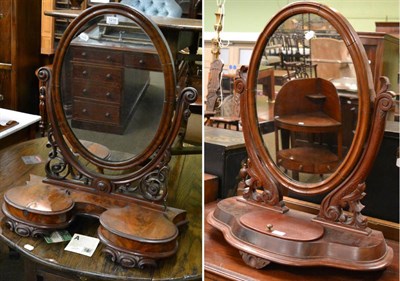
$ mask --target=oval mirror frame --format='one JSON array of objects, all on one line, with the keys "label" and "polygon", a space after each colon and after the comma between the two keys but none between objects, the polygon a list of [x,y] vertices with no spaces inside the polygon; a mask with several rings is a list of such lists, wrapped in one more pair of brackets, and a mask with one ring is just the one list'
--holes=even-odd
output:
[{"label": "oval mirror frame", "polygon": [[[320,194],[331,190],[340,185],[352,172],[359,160],[363,152],[369,129],[371,106],[375,96],[372,75],[364,48],[357,34],[348,21],[341,14],[329,7],[322,4],[310,2],[296,2],[285,7],[271,19],[259,36],[254,48],[248,71],[246,91],[241,95],[241,114],[244,137],[252,172],[264,185],[275,185],[271,193],[277,193],[279,184],[294,192],[307,195]],[[257,76],[262,56],[269,39],[280,25],[290,17],[303,13],[309,13],[317,15],[325,19],[335,28],[347,47],[355,67],[358,90],[359,106],[357,127],[349,151],[343,161],[332,175],[320,182],[312,183],[303,183],[292,180],[279,170],[266,149],[259,131],[256,104]]]},{"label": "oval mirror frame", "polygon": [[[166,40],[158,27],[154,23],[141,13],[129,6],[117,3],[108,3],[94,6],[85,10],[69,25],[61,39],[54,58],[51,81],[51,91],[46,97],[46,105],[51,125],[50,134],[54,135],[54,140],[66,161],[82,174],[92,178],[114,180],[120,182],[139,178],[156,167],[160,161],[164,161],[167,148],[171,146],[179,127],[175,123],[179,123],[180,115],[176,112],[182,109],[177,107],[177,95],[175,71],[171,53]],[[119,15],[131,20],[145,32],[151,40],[158,54],[164,75],[165,89],[163,107],[159,125],[154,137],[142,152],[129,159],[121,161],[108,161],[98,157],[85,148],[81,142],[76,138],[66,119],[62,103],[61,83],[63,62],[70,43],[87,23],[96,18],[108,14]],[[125,172],[122,176],[106,175],[94,170],[89,170],[82,165],[71,150],[71,147],[81,156],[101,169],[120,170],[133,170],[133,172]],[[141,165],[138,169],[132,169]]]}]

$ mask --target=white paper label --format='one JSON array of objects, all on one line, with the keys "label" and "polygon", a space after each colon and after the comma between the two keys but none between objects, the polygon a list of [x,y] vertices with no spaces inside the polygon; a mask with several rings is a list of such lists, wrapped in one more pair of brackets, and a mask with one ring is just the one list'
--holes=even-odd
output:
[{"label": "white paper label", "polygon": [[281,231],[275,230],[273,230],[272,233],[279,236],[283,236],[287,233]]},{"label": "white paper label", "polygon": [[119,18],[112,16],[110,16],[106,18],[106,23],[110,25],[118,25],[119,20],[117,19]]},{"label": "white paper label", "polygon": [[89,40],[89,36],[84,32],[82,32],[79,36],[80,39],[84,41],[88,41]]},{"label": "white paper label", "polygon": [[98,245],[99,241],[99,239],[79,234],[74,234],[71,240],[68,244],[65,249],[67,251],[73,252],[87,256],[91,257],[96,249]]},{"label": "white paper label", "polygon": [[32,251],[34,248],[35,247],[29,244],[25,244],[24,247],[26,249],[30,251]]}]

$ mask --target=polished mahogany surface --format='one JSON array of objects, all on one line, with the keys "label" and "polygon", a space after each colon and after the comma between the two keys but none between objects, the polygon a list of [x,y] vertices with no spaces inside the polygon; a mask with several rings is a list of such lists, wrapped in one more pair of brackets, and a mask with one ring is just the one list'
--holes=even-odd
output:
[{"label": "polished mahogany surface", "polygon": [[[170,176],[170,184],[174,186],[170,191],[168,197],[169,205],[176,208],[183,208],[187,210],[187,218],[191,223],[180,228],[180,233],[178,238],[179,248],[173,258],[159,261],[157,269],[127,269],[116,265],[101,252],[104,246],[99,245],[92,258],[64,251],[66,244],[48,244],[41,238],[22,237],[10,231],[6,226],[2,215],[0,234],[0,239],[8,245],[14,248],[30,261],[50,270],[54,270],[58,273],[62,272],[72,278],[87,278],[87,280],[99,280],[100,276],[102,280],[166,280],[187,278],[192,279],[201,279],[202,269],[202,230],[201,207],[201,168],[201,156],[197,155],[172,156]],[[44,166],[49,150],[46,146],[47,138],[41,138],[18,144],[0,152],[0,169],[1,195],[7,190],[17,185],[23,185],[30,179],[30,175],[45,176]],[[96,231],[99,225],[98,220],[87,217],[79,217],[68,229],[71,234],[76,233],[92,236],[96,236]],[[44,161],[39,164],[25,165],[20,157],[28,155],[37,155]],[[34,246],[34,250],[30,251],[23,247],[27,244]]]},{"label": "polished mahogany surface", "polygon": [[[390,240],[386,240],[389,246],[393,248],[394,252],[394,258],[386,270],[371,272],[359,272],[350,270],[336,269],[319,266],[317,267],[299,267],[283,265],[273,263],[269,264],[266,268],[258,270],[249,267],[245,265],[237,249],[228,244],[223,237],[222,233],[205,222],[204,232],[205,254],[205,262],[204,266],[205,272],[205,280],[267,280],[272,281],[285,280],[308,281],[333,280],[337,281],[366,280],[394,281],[399,279],[399,245],[397,241]],[[215,208],[217,203],[213,202],[205,205],[204,217],[207,217]]]},{"label": "polished mahogany surface", "polygon": [[[295,266],[329,266],[337,268],[365,271],[382,270],[392,263],[393,251],[387,244],[382,233],[368,228],[368,219],[362,215],[363,206],[361,202],[367,191],[365,180],[376,157],[383,134],[386,114],[393,105],[393,94],[388,89],[388,80],[383,77],[382,88],[378,93],[374,92],[371,73],[366,54],[357,33],[343,16],[337,11],[319,3],[299,1],[286,6],[274,16],[270,20],[258,38],[249,63],[247,80],[236,79],[241,95],[240,105],[241,111],[242,127],[248,158],[240,170],[242,194],[242,202],[228,198],[218,203],[214,211],[206,218],[210,224],[221,231],[228,244],[237,248],[245,264],[256,269],[262,268],[272,262]],[[294,155],[289,154],[284,160],[278,153],[286,149],[300,146],[300,137],[278,150],[274,150],[271,137],[260,133],[257,97],[259,93],[259,74],[266,48],[275,33],[284,32],[284,28],[294,22],[308,22],[304,19],[310,19],[320,22],[328,22],[334,30],[335,36],[339,36],[346,46],[352,60],[357,81],[358,105],[357,123],[350,148],[346,153],[342,161],[326,165],[321,169],[316,165],[309,170],[303,171],[305,164],[318,164],[305,161],[293,163]],[[275,128],[286,126],[285,130],[300,131],[302,135],[312,133],[304,129],[310,129],[319,134],[328,129],[336,130],[337,141],[327,142],[315,139],[303,144],[315,147],[318,144],[333,151],[337,146],[337,158],[341,160],[341,149],[342,145],[340,103],[336,88],[324,77],[290,80],[280,90],[275,100],[274,114],[276,122]],[[270,225],[259,212],[264,209],[267,217],[272,218],[272,212],[284,213],[282,220],[291,237],[298,230],[286,226],[292,224],[292,219],[305,234],[312,228],[302,223],[301,213],[286,208],[283,198],[285,190],[304,196],[315,195],[324,196],[317,217],[305,220],[322,224],[324,232],[321,238],[306,241],[298,238],[289,241],[266,234],[260,230]],[[287,114],[278,110],[280,97],[285,108],[293,102],[294,111],[288,112],[293,118],[282,123],[278,121]],[[250,226],[243,221],[242,217],[253,213],[253,218],[259,224]],[[309,120],[314,121],[322,116],[319,112],[325,113],[326,124],[319,126],[312,122],[308,124]],[[301,111],[302,106],[308,102],[314,105],[307,112]],[[316,174],[312,177],[297,177],[298,173],[305,174]],[[290,85],[290,94],[283,98],[284,91]],[[299,96],[304,98],[302,102],[295,102]],[[291,176],[286,173],[287,169],[293,171]],[[308,154],[304,153],[302,159],[308,159]],[[300,38],[304,37],[304,30],[300,32]],[[275,148],[280,143],[275,141]],[[275,133],[275,139],[279,139]]]}]

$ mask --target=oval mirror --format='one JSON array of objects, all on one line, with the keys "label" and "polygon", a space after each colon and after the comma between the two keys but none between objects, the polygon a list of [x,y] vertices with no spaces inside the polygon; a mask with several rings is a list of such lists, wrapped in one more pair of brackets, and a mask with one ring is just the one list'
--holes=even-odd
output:
[{"label": "oval mirror", "polygon": [[[278,168],[290,178],[305,183],[312,183],[322,181],[328,177],[334,172],[346,155],[351,145],[357,120],[356,103],[358,99],[355,72],[350,54],[340,35],[327,20],[318,15],[307,13],[302,13],[288,18],[277,28],[267,42],[259,68],[257,80],[258,84],[257,111],[260,129],[265,146]],[[311,87],[310,83],[315,82],[315,91],[309,89],[302,94],[289,86],[282,87],[289,81],[321,77],[321,81],[311,79],[306,86],[305,80],[302,87]],[[331,128],[316,128],[315,122],[323,122],[323,119],[318,119],[313,112],[325,113],[328,109],[332,123],[326,124]],[[330,87],[333,91],[331,96],[322,93],[319,88],[325,85],[324,80],[330,81],[336,89]],[[288,122],[296,122],[301,127],[288,129]],[[291,120],[285,120],[286,116],[291,116]],[[318,159],[312,159],[309,155],[312,155]],[[318,161],[323,157],[325,161]],[[316,132],[310,133],[314,128]]]},{"label": "oval mirror", "polygon": [[331,11],[319,8],[317,3],[303,4],[298,7],[294,5],[284,10],[272,19],[261,34],[255,46],[248,71],[247,88],[242,117],[246,145],[257,154],[251,157],[252,163],[265,173],[271,174],[280,184],[295,192],[311,194],[317,194],[331,189],[353,169],[362,150],[362,145],[366,139],[368,114],[359,115],[365,110],[369,113],[371,84],[360,71],[367,69],[371,78],[366,55],[353,46],[362,46],[355,31],[341,24]]},{"label": "oval mirror", "polygon": [[53,92],[51,105],[54,109],[53,131],[59,140],[57,142],[66,158],[72,159],[71,164],[85,174],[88,169],[91,173],[114,174],[116,169],[121,173],[134,173],[155,158],[164,142],[169,142],[174,114],[176,98],[175,73],[171,53],[163,36],[157,26],[140,13],[128,6],[110,4],[92,8],[90,13],[85,11],[71,23],[61,40],[53,63]]},{"label": "oval mirror", "polygon": [[78,32],[67,48],[63,63],[60,85],[65,117],[75,137],[91,152],[97,157],[114,162],[128,160],[141,153],[154,137],[159,126],[164,101],[165,83],[160,59],[157,50],[149,37],[139,25],[128,18],[111,14],[104,14],[94,18]]}]

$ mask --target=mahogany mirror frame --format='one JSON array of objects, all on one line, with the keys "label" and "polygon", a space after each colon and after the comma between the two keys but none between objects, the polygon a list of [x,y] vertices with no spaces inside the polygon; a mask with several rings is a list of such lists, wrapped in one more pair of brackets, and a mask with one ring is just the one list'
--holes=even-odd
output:
[{"label": "mahogany mirror frame", "polygon": [[[95,6],[82,12],[67,28],[60,42],[54,58],[51,81],[51,88],[46,97],[46,106],[48,110],[49,120],[52,126],[49,132],[50,137],[54,136],[54,141],[50,138],[50,142],[54,142],[59,149],[66,162],[82,175],[92,179],[96,188],[105,191],[112,191],[114,186],[139,179],[153,170],[162,162],[169,161],[170,153],[169,149],[178,133],[182,119],[188,117],[188,105],[194,101],[197,95],[193,88],[185,88],[178,97],[177,92],[175,70],[171,53],[166,40],[158,27],[154,23],[141,13],[129,6],[117,3],[110,3]],[[137,24],[148,35],[157,51],[164,75],[164,99],[162,112],[159,125],[154,137],[148,145],[142,152],[127,160],[110,162],[91,153],[75,136],[67,122],[62,103],[61,83],[63,62],[69,45],[82,27],[93,19],[106,14],[113,14],[123,16]],[[83,157],[93,164],[102,169],[133,171],[117,176],[101,174],[95,170],[89,170],[80,164],[70,147],[74,147],[74,152]],[[64,180],[51,170],[51,162],[47,166],[48,175],[50,180]]]},{"label": "mahogany mirror frame", "polygon": [[[277,186],[278,183],[295,192],[305,194],[319,194],[333,189],[339,185],[349,176],[360,159],[369,130],[371,105],[371,101],[375,96],[372,80],[372,74],[369,66],[367,57],[362,44],[357,34],[347,20],[339,13],[332,9],[318,3],[308,2],[300,2],[285,7],[277,14],[272,18],[260,35],[255,45],[248,69],[247,90],[241,97],[241,112],[244,137],[252,168],[257,175],[262,178],[261,181]],[[290,180],[284,173],[279,170],[266,149],[258,128],[258,122],[256,108],[256,91],[258,70],[265,47],[269,39],[283,22],[292,16],[303,13],[311,13],[320,16],[328,21],[337,31],[341,36],[350,54],[354,64],[356,72],[358,90],[359,104],[358,120],[352,144],[344,160],[332,175],[323,181],[316,183],[303,183],[296,181]],[[274,193],[278,192],[276,187]]]},{"label": "mahogany mirror frame", "polygon": [[[175,254],[178,249],[179,226],[187,224],[186,210],[167,206],[168,185],[173,185],[168,181],[169,163],[171,156],[171,148],[184,120],[190,116],[189,104],[197,99],[197,91],[189,86],[177,94],[174,64],[166,41],[158,27],[142,14],[129,6],[117,3],[96,5],[84,11],[70,24],[60,42],[54,60],[53,68],[43,67],[39,72],[39,78],[48,84],[46,91],[46,103],[50,124],[48,135],[49,159],[45,167],[47,178],[33,176],[26,185],[14,187],[5,193],[2,210],[6,218],[6,224],[11,230],[21,236],[39,237],[49,235],[55,230],[66,229],[75,219],[77,215],[88,215],[99,219],[97,235],[104,247],[102,251],[114,262],[126,267],[133,268],[155,267],[158,260],[167,258]],[[165,89],[163,110],[156,135],[143,152],[128,160],[119,162],[107,162],[94,155],[77,139],[69,126],[63,109],[61,87],[63,61],[68,47],[72,40],[85,25],[95,18],[109,14],[124,16],[139,25],[152,41],[159,55],[164,76]],[[96,165],[99,171],[87,169],[81,165],[75,153]],[[101,169],[119,170],[125,172],[120,175],[104,174]],[[121,186],[125,188],[133,187],[132,191],[140,194],[131,194],[129,190],[120,190]]]},{"label": "mahogany mirror frame", "polygon": [[[378,270],[386,268],[393,260],[393,249],[387,246],[384,236],[381,232],[368,227],[368,219],[360,213],[364,207],[361,202],[365,195],[365,180],[371,169],[383,137],[387,112],[393,107],[393,94],[388,89],[389,82],[387,78],[381,78],[382,87],[377,95],[374,90],[372,76],[364,48],[354,30],[345,18],[335,10],[318,3],[301,1],[287,5],[272,18],[260,35],[256,43],[247,73],[247,81],[242,69],[235,81],[235,90],[241,94],[241,111],[242,125],[248,158],[240,171],[241,181],[239,185],[244,194],[220,200],[213,211],[209,213],[207,220],[211,225],[222,232],[226,241],[238,250],[243,260],[248,266],[258,269],[262,268],[272,262],[295,266],[327,266],[355,270]],[[302,13],[310,13],[318,15],[327,20],[341,36],[349,51],[355,67],[359,97],[358,122],[350,149],[343,162],[328,178],[318,183],[304,184],[291,180],[279,170],[266,149],[259,130],[256,106],[256,90],[258,69],[267,42],[277,28],[290,17]],[[283,198],[283,188],[305,195],[324,194],[317,216],[300,210],[286,208]],[[295,80],[286,83],[296,83]]]}]

